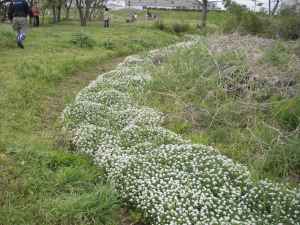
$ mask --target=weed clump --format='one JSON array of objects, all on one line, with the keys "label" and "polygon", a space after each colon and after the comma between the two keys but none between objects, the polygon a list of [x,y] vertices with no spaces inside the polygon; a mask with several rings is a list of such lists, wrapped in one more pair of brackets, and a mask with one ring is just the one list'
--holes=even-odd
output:
[{"label": "weed clump", "polygon": [[77,32],[79,33],[74,33],[72,36],[71,43],[78,47],[83,48],[91,48],[95,47],[96,43],[96,41],[88,34],[84,32]]},{"label": "weed clump", "polygon": [[246,8],[235,3],[233,3],[229,6],[228,10],[231,14],[223,26],[223,32],[228,33],[237,31],[243,34],[248,34],[265,36],[270,37],[278,37],[289,40],[294,40],[300,38],[300,13],[293,9],[287,8],[280,11],[279,15],[273,17],[269,17],[265,14],[253,12]]},{"label": "weed clump", "polygon": [[165,31],[167,27],[166,26],[164,22],[165,21],[160,20],[156,20],[158,21],[155,21],[154,26],[154,28],[159,29],[157,30]]},{"label": "weed clump", "polygon": [[274,111],[276,112],[276,115],[275,115],[280,124],[290,130],[294,130],[300,127],[300,97],[297,97],[290,99],[278,104]]},{"label": "weed clump", "polygon": [[173,32],[178,33],[176,34],[184,33],[190,31],[191,28],[189,24],[185,23],[174,23],[173,25],[172,23],[172,28]]},{"label": "weed clump", "polygon": [[154,23],[154,28],[159,30],[164,31],[171,32],[177,34],[187,33],[187,32],[191,31],[191,27],[190,24],[187,23],[177,22],[170,24],[166,24],[164,21],[160,20],[159,20]]}]

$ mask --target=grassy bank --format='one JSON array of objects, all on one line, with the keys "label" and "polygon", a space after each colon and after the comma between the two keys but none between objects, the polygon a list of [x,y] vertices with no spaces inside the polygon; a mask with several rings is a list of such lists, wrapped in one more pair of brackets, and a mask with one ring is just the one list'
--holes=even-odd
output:
[{"label": "grassy bank", "polygon": [[160,67],[151,68],[155,78],[147,87],[145,96],[141,100],[141,104],[148,105],[167,114],[166,127],[182,135],[196,143],[200,143],[215,146],[224,154],[237,161],[249,166],[253,177],[259,179],[268,178],[284,182],[298,183],[300,174],[299,135],[300,118],[299,103],[299,83],[300,76],[299,61],[294,50],[299,43],[294,42],[289,45],[287,43],[253,37],[231,35],[217,38],[211,37],[205,40],[196,48],[192,50],[180,51],[174,56],[165,61]]},{"label": "grassy bank", "polygon": [[95,167],[89,159],[83,156],[67,153],[68,148],[62,140],[56,138],[60,133],[59,117],[66,104],[72,100],[78,91],[87,85],[89,81],[95,79],[98,73],[110,70],[121,60],[123,56],[167,45],[181,39],[176,35],[152,29],[151,23],[148,27],[137,25],[129,25],[116,21],[111,29],[105,30],[96,22],[84,28],[78,27],[78,21],[60,23],[59,25],[49,25],[30,30],[25,45],[25,50],[21,50],[16,47],[14,41],[14,35],[9,25],[0,23],[0,162],[0,225],[44,224],[119,224],[120,204],[117,196],[110,186],[103,181],[101,169]]}]

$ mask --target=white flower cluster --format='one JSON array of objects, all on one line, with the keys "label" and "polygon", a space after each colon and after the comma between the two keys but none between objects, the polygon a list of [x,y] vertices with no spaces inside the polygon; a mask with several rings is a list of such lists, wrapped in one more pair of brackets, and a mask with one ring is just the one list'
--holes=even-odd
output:
[{"label": "white flower cluster", "polygon": [[64,123],[66,128],[72,136],[72,142],[78,151],[86,153],[92,156],[97,164],[105,168],[109,179],[113,182],[123,198],[130,204],[143,211],[145,215],[153,224],[164,225],[217,225],[288,224],[295,225],[300,224],[300,195],[298,190],[290,190],[282,186],[265,181],[255,183],[250,178],[249,171],[244,166],[235,163],[211,147],[200,145],[194,145],[172,132],[162,127],[163,115],[153,109],[136,105],[132,99],[132,92],[142,94],[143,88],[146,83],[151,77],[145,69],[145,64],[154,63],[153,59],[167,56],[180,47],[192,47],[198,42],[196,41],[175,45],[159,51],[153,51],[145,57],[135,56],[129,57],[113,71],[102,75],[79,93],[74,103],[64,110]]}]

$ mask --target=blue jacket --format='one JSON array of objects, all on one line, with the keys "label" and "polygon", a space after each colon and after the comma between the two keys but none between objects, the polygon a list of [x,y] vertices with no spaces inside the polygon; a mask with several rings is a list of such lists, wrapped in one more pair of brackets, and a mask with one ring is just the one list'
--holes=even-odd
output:
[{"label": "blue jacket", "polygon": [[11,20],[15,17],[27,17],[30,13],[30,9],[28,3],[24,0],[13,0],[9,7],[8,14],[9,19]]}]

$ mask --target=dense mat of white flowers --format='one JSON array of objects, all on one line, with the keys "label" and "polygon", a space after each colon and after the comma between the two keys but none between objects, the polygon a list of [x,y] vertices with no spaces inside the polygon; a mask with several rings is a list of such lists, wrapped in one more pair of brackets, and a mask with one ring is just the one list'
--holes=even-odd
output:
[{"label": "dense mat of white flowers", "polygon": [[74,103],[66,108],[64,112],[64,123],[66,129],[71,136],[72,143],[78,151],[86,153],[92,156],[97,164],[105,168],[109,179],[113,182],[123,198],[129,203],[140,209],[153,224],[170,225],[211,225],[274,224],[300,224],[300,195],[299,190],[289,190],[282,186],[265,181],[255,183],[250,178],[249,171],[243,166],[222,155],[211,147],[200,145],[194,145],[172,132],[162,127],[163,115],[153,109],[136,105],[131,95],[133,93],[143,94],[144,84],[152,77],[145,69],[145,64],[156,63],[178,48],[188,48],[198,43],[197,41],[191,41],[160,50],[153,51],[145,57],[133,56],[129,57],[113,71],[102,75],[79,93]]}]

